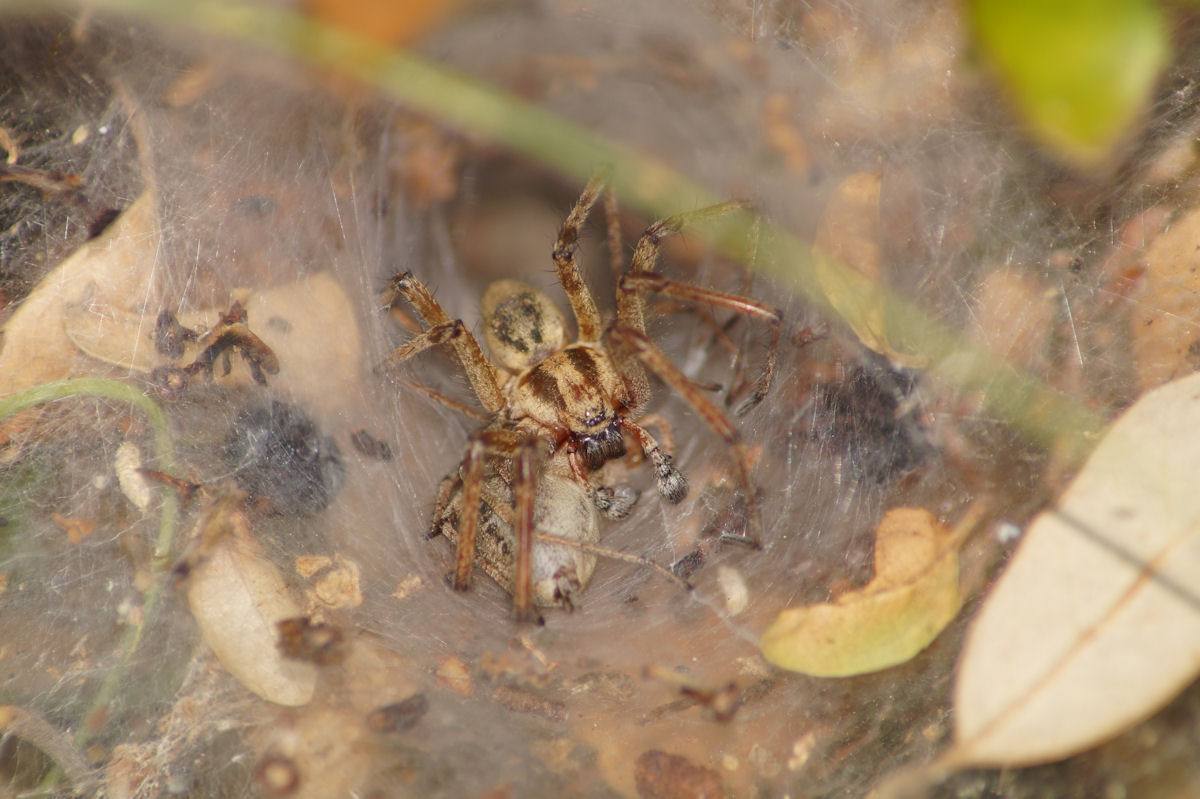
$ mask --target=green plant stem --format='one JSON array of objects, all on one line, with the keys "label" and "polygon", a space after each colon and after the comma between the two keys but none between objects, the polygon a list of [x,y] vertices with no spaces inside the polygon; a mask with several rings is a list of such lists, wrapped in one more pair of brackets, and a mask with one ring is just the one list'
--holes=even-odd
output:
[{"label": "green plant stem", "polygon": [[[411,108],[474,137],[489,139],[583,182],[600,165],[611,166],[613,187],[623,203],[656,218],[715,203],[722,198],[662,163],[604,139],[589,130],[505,92],[480,83],[410,52],[393,50],[280,7],[209,0],[100,0],[99,6],[210,33],[302,59],[313,65],[353,77],[377,88]],[[891,293],[883,292],[892,329],[906,344],[905,349],[930,364],[952,359],[957,367],[941,375],[959,389],[976,394],[991,413],[1008,420],[1036,444],[1048,447],[1068,443],[1066,456],[1076,461],[1090,448],[1103,421],[1079,403],[1028,374],[1011,368],[986,350],[966,342],[960,332],[936,322],[927,313]],[[807,241],[764,223],[759,270],[801,297],[836,316],[814,274],[811,248]],[[742,212],[721,224],[717,245],[727,256],[744,257],[748,237],[756,231],[754,215]]]},{"label": "green plant stem", "polygon": [[[174,448],[166,418],[158,404],[137,390],[121,382],[98,378],[75,378],[39,385],[0,400],[0,420],[20,411],[39,405],[84,396],[106,398],[131,405],[146,414],[153,434],[155,455],[160,468],[169,472],[173,466]],[[137,621],[127,628],[122,644],[121,660],[117,668],[109,670],[94,699],[76,736],[76,744],[82,748],[91,736],[89,721],[111,702],[120,681],[148,623],[156,611],[166,577],[165,565],[171,552],[178,515],[178,498],[172,489],[160,488],[160,508],[159,529],[154,555],[155,578],[144,594],[141,614]]]},{"label": "green plant stem", "polygon": [[[98,0],[91,6],[212,34],[290,56],[360,80],[379,89],[411,108],[474,137],[488,139],[582,181],[600,164],[611,166],[613,187],[624,203],[650,216],[661,217],[714,203],[721,198],[660,162],[599,137],[591,131],[503,91],[489,87],[410,52],[393,50],[281,7],[216,0]],[[1087,450],[1102,422],[1097,415],[1030,375],[1010,368],[992,354],[964,341],[962,334],[935,321],[924,311],[889,293],[882,292],[893,331],[906,343],[905,350],[932,364],[952,359],[957,367],[941,375],[962,391],[975,393],[990,412],[1007,420],[1040,446],[1053,446],[1067,440],[1075,443],[1069,456],[1078,458]],[[811,246],[797,236],[765,224],[759,266],[769,277],[827,312],[834,312],[813,272]],[[718,245],[725,254],[741,257],[755,225],[751,214],[737,214],[722,226]],[[0,6],[19,7],[25,4],[0,0]]]}]

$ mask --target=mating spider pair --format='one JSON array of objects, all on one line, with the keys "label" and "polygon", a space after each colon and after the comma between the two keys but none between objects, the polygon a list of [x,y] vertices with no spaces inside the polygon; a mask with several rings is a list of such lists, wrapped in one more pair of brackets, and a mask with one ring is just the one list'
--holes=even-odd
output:
[{"label": "mating spider pair", "polygon": [[569,299],[577,327],[576,341],[569,343],[565,316],[544,292],[512,279],[490,284],[482,299],[482,323],[490,360],[461,320],[451,320],[427,288],[409,273],[394,276],[383,298],[390,305],[404,297],[428,326],[388,356],[392,367],[436,345],[446,345],[453,350],[491,421],[470,437],[462,464],[441,482],[430,536],[442,534],[457,545],[453,587],[467,590],[474,562],[512,594],[514,615],[521,621],[536,618],[534,606],[572,606],[574,597],[589,581],[598,552],[612,554],[599,547],[599,513],[618,520],[628,514],[638,496],[631,488],[603,484],[603,466],[626,452],[626,435],[636,442],[652,465],[659,493],[670,503],[679,503],[687,493],[687,480],[645,425],[657,425],[665,442],[670,439],[667,422],[640,415],[651,395],[647,369],[681,395],[728,445],[749,513],[748,542],[757,543],[756,498],[746,448],[729,418],[647,337],[645,297],[651,293],[737,312],[769,324],[772,333],[763,371],[739,415],[762,400],[770,386],[782,329],[780,311],[747,298],[669,279],[653,272],[661,241],[695,221],[741,208],[741,203],[728,203],[657,221],[639,239],[630,267],[617,282],[616,319],[605,323],[575,261],[579,232],[594,203],[607,190],[602,176],[591,180],[561,227],[553,253],[558,279]]}]

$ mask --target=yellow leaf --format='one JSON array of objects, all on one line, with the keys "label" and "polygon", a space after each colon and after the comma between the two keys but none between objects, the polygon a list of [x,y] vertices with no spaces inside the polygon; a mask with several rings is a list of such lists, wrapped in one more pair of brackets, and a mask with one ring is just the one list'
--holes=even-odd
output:
[{"label": "yellow leaf", "polygon": [[958,543],[954,534],[923,509],[903,508],[890,511],[876,530],[875,579],[862,589],[842,595],[836,601],[783,611],[762,636],[762,654],[776,666],[816,676],[847,676],[880,670],[907,661],[927,646],[956,615],[963,602],[958,587]]}]

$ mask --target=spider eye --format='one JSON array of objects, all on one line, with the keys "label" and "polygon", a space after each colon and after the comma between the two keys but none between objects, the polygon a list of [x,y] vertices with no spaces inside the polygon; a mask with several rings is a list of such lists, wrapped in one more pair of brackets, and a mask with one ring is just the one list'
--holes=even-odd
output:
[{"label": "spider eye", "polygon": [[594,470],[601,468],[606,461],[624,455],[626,450],[623,436],[618,423],[613,424],[595,434],[581,437],[577,441],[577,450],[587,469]]}]

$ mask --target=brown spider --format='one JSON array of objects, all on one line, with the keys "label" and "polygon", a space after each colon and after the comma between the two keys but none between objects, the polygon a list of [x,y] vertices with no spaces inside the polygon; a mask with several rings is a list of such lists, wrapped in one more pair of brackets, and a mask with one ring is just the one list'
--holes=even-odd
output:
[{"label": "brown spider", "polygon": [[669,443],[669,427],[665,421],[640,415],[650,397],[648,369],[681,395],[728,444],[749,511],[748,543],[757,544],[757,511],[747,452],[733,423],[646,336],[644,295],[651,293],[736,311],[771,325],[771,339],[763,371],[750,398],[736,411],[740,415],[763,399],[771,383],[781,332],[781,311],[747,298],[669,279],[653,272],[661,241],[693,222],[742,208],[742,203],[730,202],[654,222],[639,240],[629,269],[618,279],[616,319],[605,324],[575,260],[579,231],[596,200],[607,190],[602,176],[590,181],[561,228],[553,253],[558,279],[568,296],[577,324],[577,341],[569,343],[565,316],[545,293],[512,279],[490,284],[482,299],[483,329],[491,360],[461,320],[451,320],[426,287],[408,272],[395,276],[383,296],[389,306],[404,297],[429,327],[396,349],[387,360],[392,367],[438,344],[452,347],[491,422],[471,437],[461,466],[441,482],[430,536],[444,534],[457,545],[453,588],[468,589],[474,560],[513,595],[513,613],[520,621],[535,618],[534,605],[572,605],[572,596],[590,580],[596,553],[613,554],[598,547],[598,511],[614,519],[626,516],[638,496],[630,488],[601,486],[599,472],[607,461],[625,455],[627,434],[636,441],[653,467],[659,492],[669,503],[679,503],[687,493],[687,480],[643,424],[654,424]]}]

